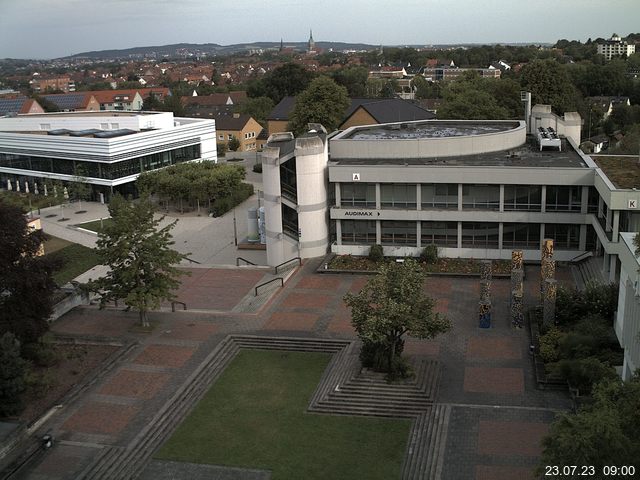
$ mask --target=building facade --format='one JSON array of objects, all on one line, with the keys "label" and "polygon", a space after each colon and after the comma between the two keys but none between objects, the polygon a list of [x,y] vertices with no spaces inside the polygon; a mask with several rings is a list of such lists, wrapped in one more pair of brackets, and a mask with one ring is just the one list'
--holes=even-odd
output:
[{"label": "building facade", "polygon": [[125,194],[135,194],[134,182],[142,172],[190,161],[217,161],[215,122],[209,120],[176,118],[169,112],[69,112],[0,118],[0,185],[4,188],[17,182],[24,188],[25,183],[30,183],[30,191],[35,191],[35,184],[39,185],[39,191],[43,193],[45,184],[52,182],[72,182],[81,177],[92,186],[94,199],[101,194],[108,198],[114,192]]},{"label": "building facade", "polygon": [[606,60],[611,60],[615,56],[632,56],[635,52],[635,44],[630,44],[627,42],[622,40],[620,36],[614,33],[610,39],[597,44],[597,53],[605,57]]}]

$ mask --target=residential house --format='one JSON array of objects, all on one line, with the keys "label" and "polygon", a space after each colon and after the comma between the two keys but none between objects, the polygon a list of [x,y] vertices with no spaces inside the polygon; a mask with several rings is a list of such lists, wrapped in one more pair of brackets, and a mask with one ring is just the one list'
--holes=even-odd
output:
[{"label": "residential house", "polygon": [[602,111],[603,115],[602,119],[605,120],[609,117],[613,110],[615,106],[619,105],[623,105],[630,106],[630,101],[629,97],[615,96],[597,96],[593,97],[588,97],[587,100],[591,107],[596,107]]},{"label": "residential house", "polygon": [[242,152],[247,151],[257,151],[257,139],[262,130],[262,126],[254,119],[250,115],[244,114],[234,113],[229,115],[220,115],[215,117],[217,137],[217,142],[227,144],[231,139],[236,138],[239,140],[240,144],[238,151]]},{"label": "residential house", "polygon": [[346,113],[345,118],[339,128],[339,130],[343,130],[353,126],[357,126],[397,122],[435,119],[435,114],[424,109],[418,105],[408,101],[396,98],[388,99],[352,99],[351,104]]},{"label": "residential house", "polygon": [[45,92],[48,90],[60,90],[65,93],[71,92],[75,91],[75,83],[69,76],[51,77],[46,77],[38,75],[33,77],[33,78],[29,83],[34,92]]},{"label": "residential house", "polygon": [[2,116],[14,114],[27,114],[44,113],[44,109],[42,107],[36,100],[23,96],[12,98],[0,98],[0,117]]},{"label": "residential house", "polygon": [[78,111],[100,111],[100,104],[91,92],[72,92],[74,93],[60,94],[54,94],[44,95],[41,97],[57,106],[59,111],[67,112]]}]

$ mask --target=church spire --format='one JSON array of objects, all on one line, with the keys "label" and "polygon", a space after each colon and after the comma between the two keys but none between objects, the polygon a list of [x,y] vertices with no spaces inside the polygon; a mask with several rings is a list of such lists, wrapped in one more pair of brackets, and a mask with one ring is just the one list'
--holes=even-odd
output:
[{"label": "church spire", "polygon": [[312,29],[310,29],[310,35],[308,43],[308,53],[315,53],[316,49],[315,48],[315,42],[313,38]]}]

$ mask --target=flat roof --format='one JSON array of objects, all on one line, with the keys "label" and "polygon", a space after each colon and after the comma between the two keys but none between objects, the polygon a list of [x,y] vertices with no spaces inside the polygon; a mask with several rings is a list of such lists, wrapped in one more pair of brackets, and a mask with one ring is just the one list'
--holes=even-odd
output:
[{"label": "flat roof", "polygon": [[504,132],[517,128],[521,124],[517,121],[428,121],[424,122],[412,122],[370,126],[356,127],[350,132],[345,132],[345,136],[340,136],[341,139],[360,140],[414,139],[429,138],[440,138],[468,136]]},{"label": "flat roof", "polygon": [[615,156],[609,155],[605,156],[589,155],[601,169],[617,189],[627,189],[640,188],[640,162],[638,156]]},{"label": "flat roof", "polygon": [[589,168],[580,155],[569,143],[565,138],[561,138],[561,152],[554,148],[546,148],[540,151],[537,141],[533,135],[527,135],[526,143],[516,148],[494,152],[484,153],[473,155],[466,155],[446,157],[412,158],[390,158],[386,159],[356,158],[351,159],[347,158],[330,159],[331,165],[368,165],[372,166],[385,165],[417,165],[440,166],[465,166],[532,167],[549,168],[553,167],[574,168]]},{"label": "flat roof", "polygon": [[66,117],[64,116],[73,117],[130,117],[162,114],[167,112],[141,111],[104,110],[98,111],[88,111],[66,112],[55,112],[19,115],[22,117],[29,118]]}]

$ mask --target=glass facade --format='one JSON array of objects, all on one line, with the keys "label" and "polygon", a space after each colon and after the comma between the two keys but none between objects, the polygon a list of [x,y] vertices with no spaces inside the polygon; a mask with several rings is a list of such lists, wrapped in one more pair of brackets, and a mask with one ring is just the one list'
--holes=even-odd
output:
[{"label": "glass facade", "polygon": [[295,210],[288,206],[282,203],[281,208],[282,214],[283,232],[287,235],[297,240],[299,237],[298,214]]},{"label": "glass facade", "polygon": [[416,222],[412,221],[381,221],[381,232],[382,236],[381,240],[383,245],[400,245],[417,246],[417,233]]},{"label": "glass facade", "polygon": [[341,191],[341,206],[350,207],[357,207],[376,208],[376,186],[372,183],[343,183],[340,185]]},{"label": "glass facade", "polygon": [[500,202],[500,189],[499,185],[469,185],[465,184],[463,187],[463,197],[462,202],[463,210],[499,210]]},{"label": "glass facade", "polygon": [[534,185],[530,186],[526,185],[505,185],[504,190],[504,211],[541,211],[542,186]]},{"label": "glass facade", "polygon": [[546,211],[563,211],[580,212],[581,208],[582,186],[547,186],[546,191]]},{"label": "glass facade", "polygon": [[538,249],[540,246],[540,224],[528,223],[503,223],[503,241],[502,245],[504,249],[518,248],[529,249]]},{"label": "glass facade", "polygon": [[421,187],[421,205],[423,209],[445,209],[458,210],[458,184],[423,184]]},{"label": "glass facade", "polygon": [[200,158],[200,145],[198,144],[167,151],[133,158],[116,162],[91,162],[79,160],[72,160],[49,157],[16,155],[14,154],[0,153],[0,167],[14,168],[41,172],[80,176],[113,180],[142,172],[159,168]]},{"label": "glass facade", "polygon": [[423,221],[421,224],[421,245],[425,246],[430,244],[434,244],[440,247],[457,247],[458,229],[458,222],[443,222]]},{"label": "glass facade", "polygon": [[342,232],[342,244],[376,244],[376,221],[356,220],[344,220],[341,222]]},{"label": "glass facade", "polygon": [[296,164],[295,157],[290,160],[285,162],[280,165],[280,170],[281,192],[283,196],[297,202],[297,187]]},{"label": "glass facade", "polygon": [[499,224],[491,222],[462,222],[462,247],[471,248],[486,248],[497,249],[499,246]]},{"label": "glass facade", "polygon": [[384,208],[392,208],[413,209],[417,209],[417,188],[416,184],[381,184],[381,206]]},{"label": "glass facade", "polygon": [[579,247],[579,241],[580,225],[561,224],[545,224],[545,238],[550,238],[554,240],[554,248],[560,250],[577,250]]}]

